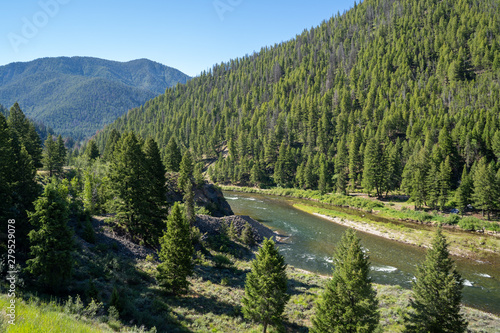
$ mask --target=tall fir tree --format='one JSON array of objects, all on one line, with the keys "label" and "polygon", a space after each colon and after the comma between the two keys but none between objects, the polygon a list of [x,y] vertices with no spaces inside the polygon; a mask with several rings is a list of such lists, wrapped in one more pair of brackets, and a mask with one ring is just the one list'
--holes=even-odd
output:
[{"label": "tall fir tree", "polygon": [[449,193],[451,189],[451,185],[452,171],[450,164],[450,158],[448,155],[445,160],[446,161],[441,162],[440,168],[439,181],[440,190],[439,193],[439,205],[441,210],[444,210],[446,205]]},{"label": "tall fir tree", "polygon": [[95,141],[96,140],[90,140],[87,145],[85,152],[85,155],[91,160],[93,160],[97,159],[100,155],[97,145]]},{"label": "tall fir tree", "polygon": [[263,332],[265,333],[269,324],[281,325],[285,306],[289,299],[287,292],[287,285],[286,266],[284,258],[278,251],[272,239],[264,239],[262,246],[257,253],[256,258],[252,263],[251,271],[247,275],[245,285],[245,295],[242,300],[243,306],[243,313],[246,318],[263,324]]},{"label": "tall fir tree", "polygon": [[175,294],[179,294],[185,292],[189,286],[189,281],[186,279],[192,274],[193,266],[193,262],[192,258],[194,251],[190,235],[190,228],[177,201],[172,208],[171,212],[167,220],[167,229],[160,241],[161,248],[158,254],[161,262],[157,268],[158,272],[157,279],[160,285],[168,292]]},{"label": "tall fir tree", "polygon": [[472,177],[468,174],[466,165],[464,165],[460,184],[455,194],[456,199],[458,208],[462,217],[467,209],[468,205],[472,203],[473,183]]},{"label": "tall fir tree", "polygon": [[354,230],[348,229],[342,237],[334,256],[334,268],[332,277],[327,284],[323,294],[317,303],[315,315],[312,320],[313,324],[312,332],[334,332],[351,333],[372,332],[377,328],[379,320],[378,303],[369,275],[370,267],[368,258],[362,251],[359,240]]},{"label": "tall fir tree", "polygon": [[361,158],[359,149],[362,143],[362,136],[361,131],[358,127],[351,135],[351,141],[349,147],[349,175],[350,189],[353,190],[356,188],[358,176],[361,171]]},{"label": "tall fir tree", "polygon": [[120,141],[121,135],[116,129],[112,129],[107,140],[104,148],[104,152],[103,156],[106,161],[110,161],[112,159],[117,143]]},{"label": "tall fir tree", "polygon": [[145,156],[141,148],[139,141],[134,133],[132,132],[123,134],[115,149],[113,158],[110,164],[109,177],[112,185],[111,189],[115,198],[113,205],[113,210],[116,214],[117,219],[135,239],[138,236],[147,234],[147,224],[145,211],[148,207],[147,198],[144,194],[148,191],[145,177],[146,173],[144,164]]},{"label": "tall fir tree", "polygon": [[62,170],[59,169],[59,157],[56,143],[51,136],[48,136],[44,144],[43,156],[42,160],[44,168],[49,171],[49,176],[51,177],[54,175],[59,174]]},{"label": "tall fir tree", "polygon": [[477,163],[473,177],[474,185],[474,191],[472,196],[475,207],[481,210],[484,217],[484,212],[486,212],[489,220],[490,216],[490,212],[496,208],[498,204],[498,192],[495,175],[496,176],[493,163],[488,164],[486,158],[484,157]]},{"label": "tall fir tree", "polygon": [[426,332],[461,333],[467,331],[467,323],[460,311],[460,304],[462,296],[463,282],[462,278],[455,268],[452,260],[449,255],[448,245],[440,227],[438,227],[432,243],[432,247],[428,250],[424,263],[417,268],[416,279],[412,287],[413,295],[410,301],[411,311],[409,311],[405,317],[405,332],[409,333]]},{"label": "tall fir tree", "polygon": [[67,150],[61,135],[59,135],[56,141],[56,161],[55,168],[58,173],[58,175],[62,175],[64,165],[66,164],[67,156]]},{"label": "tall fir tree", "polygon": [[178,187],[180,190],[184,190],[188,181],[192,182],[193,171],[194,167],[193,160],[190,150],[186,151],[182,158],[180,165],[178,183]]},{"label": "tall fir tree", "polygon": [[145,192],[143,193],[147,206],[146,213],[148,222],[147,233],[143,235],[145,242],[151,245],[156,245],[162,234],[164,227],[164,220],[166,216],[166,186],[165,167],[163,164],[157,144],[152,138],[148,138],[144,145],[144,179],[145,183],[144,188]]},{"label": "tall fir tree", "polygon": [[28,120],[22,111],[18,103],[17,102],[11,107],[8,119],[8,124],[10,129],[21,145],[24,145],[33,162],[33,165],[37,168],[42,167],[42,143],[40,137],[37,133],[35,128],[32,122]]},{"label": "tall fir tree", "polygon": [[347,150],[345,144],[345,140],[342,138],[337,145],[337,152],[335,160],[335,168],[336,188],[336,192],[344,194],[348,193],[347,192],[347,166],[348,168],[347,160],[348,156],[347,155]]},{"label": "tall fir tree", "polygon": [[180,165],[182,158],[181,152],[174,137],[172,136],[168,142],[168,143],[165,149],[165,166],[167,171],[179,172],[180,166]]},{"label": "tall fir tree", "polygon": [[74,249],[74,243],[72,233],[68,225],[69,217],[69,211],[67,197],[67,188],[61,185],[56,184],[54,178],[51,183],[47,184],[42,195],[35,203],[35,211],[29,214],[30,221],[34,228],[29,234],[32,258],[27,261],[27,270],[32,274],[38,277],[41,283],[47,286],[54,291],[62,286],[70,279],[73,262],[72,254]]},{"label": "tall fir tree", "polygon": [[386,168],[385,155],[382,146],[374,136],[373,138],[369,139],[365,148],[363,171],[363,179],[362,186],[369,192],[374,189],[375,189],[377,197],[381,197],[386,187]]}]

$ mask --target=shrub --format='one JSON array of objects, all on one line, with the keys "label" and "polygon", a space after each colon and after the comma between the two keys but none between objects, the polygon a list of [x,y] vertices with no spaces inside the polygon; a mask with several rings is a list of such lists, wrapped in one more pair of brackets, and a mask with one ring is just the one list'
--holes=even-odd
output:
[{"label": "shrub", "polygon": [[216,268],[229,268],[233,266],[233,264],[231,260],[227,257],[223,255],[214,255],[212,259]]},{"label": "shrub", "polygon": [[461,229],[466,230],[474,231],[483,229],[483,221],[475,217],[469,216],[461,219],[458,224]]},{"label": "shrub", "polygon": [[445,219],[445,223],[451,225],[455,225],[459,223],[460,219],[460,217],[456,214],[452,213],[454,214],[451,214],[447,217]]}]

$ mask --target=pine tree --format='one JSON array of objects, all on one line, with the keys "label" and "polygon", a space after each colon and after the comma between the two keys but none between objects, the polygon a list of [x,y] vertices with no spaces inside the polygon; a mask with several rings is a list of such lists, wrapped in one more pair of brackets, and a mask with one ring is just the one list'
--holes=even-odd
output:
[{"label": "pine tree", "polygon": [[327,284],[326,289],[316,305],[316,313],[312,320],[313,324],[312,332],[341,332],[345,333],[364,332],[373,332],[379,324],[378,302],[369,275],[369,264],[368,257],[363,253],[359,241],[354,230],[348,229],[344,234],[338,246],[334,256],[334,269],[332,278]]},{"label": "pine tree", "polygon": [[439,200],[440,210],[444,210],[448,198],[448,194],[451,188],[451,182],[452,170],[450,164],[450,159],[448,155],[443,163],[442,161],[440,166],[439,183],[440,189],[439,196]]},{"label": "pine tree", "polygon": [[169,171],[178,172],[180,168],[180,165],[182,158],[181,152],[177,145],[175,138],[172,136],[168,142],[167,147],[166,145],[165,164],[166,170]]},{"label": "pine tree", "polygon": [[8,119],[8,124],[10,129],[21,145],[24,145],[33,162],[34,167],[37,168],[42,166],[41,162],[42,158],[42,147],[40,138],[36,131],[34,126],[26,117],[22,111],[18,103],[17,102],[11,107]]},{"label": "pine tree", "polygon": [[62,175],[63,167],[66,163],[67,155],[67,151],[65,147],[64,142],[61,135],[59,135],[56,141],[56,160],[55,169],[58,175]]},{"label": "pine tree", "polygon": [[147,218],[148,203],[145,194],[149,191],[146,187],[149,181],[145,179],[145,156],[141,148],[138,140],[134,133],[131,132],[122,136],[115,150],[113,158],[110,164],[109,176],[112,186],[111,190],[114,196],[113,209],[119,222],[126,228],[133,238],[142,235],[146,235],[148,231]]},{"label": "pine tree", "polygon": [[349,174],[350,186],[351,190],[355,189],[358,176],[360,172],[361,164],[361,158],[359,150],[360,146],[362,142],[362,136],[361,132],[359,128],[352,134],[351,141],[349,147]]},{"label": "pine tree", "polygon": [[119,132],[115,129],[112,129],[106,142],[103,156],[106,161],[110,161],[112,158],[117,144],[120,140],[121,136]]},{"label": "pine tree", "polygon": [[161,262],[157,268],[158,272],[157,279],[160,285],[167,291],[174,294],[178,294],[186,291],[189,286],[187,278],[192,274],[193,266],[192,256],[194,252],[190,235],[190,227],[182,213],[181,209],[177,201],[172,208],[171,212],[167,220],[167,230],[164,235],[160,240],[160,244],[161,248],[158,254]]},{"label": "pine tree", "polygon": [[285,306],[289,299],[287,292],[287,285],[286,266],[284,258],[278,251],[274,242],[270,239],[264,239],[263,245],[259,250],[253,263],[251,271],[247,274],[245,286],[245,295],[242,300],[243,306],[243,311],[245,318],[262,323],[263,327],[263,332],[265,333],[269,324],[281,325]]},{"label": "pine tree", "polygon": [[428,250],[424,263],[417,268],[416,280],[412,285],[413,296],[410,300],[411,311],[405,317],[405,332],[441,332],[458,333],[467,331],[467,323],[460,312],[461,293],[463,286],[463,279],[454,267],[452,259],[449,256],[448,245],[440,227],[438,227],[436,234],[433,240],[431,249]]},{"label": "pine tree", "polygon": [[32,227],[29,222],[27,212],[33,210],[33,203],[39,194],[39,187],[36,181],[36,170],[33,160],[24,145],[19,141],[19,137],[13,133],[9,126],[5,117],[0,113],[0,218],[0,227],[5,228],[2,230],[7,230],[7,219],[16,219],[16,230],[17,248],[21,251],[28,250],[28,245],[27,236]]},{"label": "pine tree", "polygon": [[319,172],[318,189],[321,194],[326,194],[328,191],[329,186],[328,179],[329,172],[328,171],[328,166],[325,155],[321,153],[320,158],[320,165]]},{"label": "pine tree", "polygon": [[35,203],[35,211],[29,214],[30,221],[34,228],[29,234],[32,258],[27,261],[27,270],[32,274],[39,277],[41,282],[54,290],[60,287],[70,278],[73,261],[72,254],[74,247],[73,236],[67,224],[69,220],[69,212],[67,198],[67,190],[64,186],[56,184],[52,182],[46,186],[42,195]]},{"label": "pine tree", "polygon": [[86,154],[90,160],[94,160],[100,156],[98,148],[96,143],[94,140],[90,140],[87,145],[85,152],[85,156]]},{"label": "pine tree", "polygon": [[457,204],[461,214],[463,215],[467,209],[468,205],[472,203],[473,183],[472,177],[467,173],[467,168],[465,164],[464,166],[460,184],[456,192],[456,198]]},{"label": "pine tree", "polygon": [[182,160],[180,166],[178,182],[178,189],[183,190],[185,189],[187,181],[192,182],[193,170],[193,161],[192,156],[189,150],[187,151],[186,151],[182,158]]},{"label": "pine tree", "polygon": [[56,144],[51,136],[48,136],[44,144],[43,157],[42,161],[45,169],[49,171],[49,177],[52,177],[54,174],[58,174],[61,170],[58,169],[58,158],[59,158]]},{"label": "pine tree", "polygon": [[496,174],[492,163],[488,165],[484,156],[478,163],[473,176],[474,184],[474,191],[472,196],[474,204],[478,209],[482,210],[482,215],[486,210],[489,220],[491,211],[496,208],[498,195],[495,176]]},{"label": "pine tree", "polygon": [[[10,189],[11,185],[12,170],[12,166],[14,162],[14,154],[12,148],[12,141],[6,119],[2,113],[0,113],[0,225],[3,229],[1,230],[7,230],[6,221],[11,218],[9,214],[12,208],[12,193]],[[4,247],[4,244],[0,245]]]},{"label": "pine tree", "polygon": [[337,147],[337,153],[335,161],[335,166],[336,188],[336,192],[346,194],[347,184],[347,171],[346,173],[347,165],[347,152],[344,139],[343,139],[338,142]]},{"label": "pine tree", "polygon": [[147,227],[147,233],[143,235],[144,239],[147,244],[154,245],[158,244],[158,239],[162,236],[162,232],[164,227],[164,220],[166,216],[166,185],[165,168],[162,162],[159,149],[156,143],[152,138],[148,138],[144,145],[144,168],[145,172],[144,177],[144,191],[143,195],[147,206],[145,210]]},{"label": "pine tree", "polygon": [[243,243],[248,245],[251,246],[255,245],[255,242],[253,230],[249,223],[247,222],[246,221],[241,234],[241,240]]},{"label": "pine tree", "polygon": [[363,186],[369,193],[372,189],[376,190],[377,197],[381,197],[386,187],[386,180],[385,176],[386,172],[386,166],[384,153],[381,146],[376,138],[369,139],[365,148],[363,172]]}]

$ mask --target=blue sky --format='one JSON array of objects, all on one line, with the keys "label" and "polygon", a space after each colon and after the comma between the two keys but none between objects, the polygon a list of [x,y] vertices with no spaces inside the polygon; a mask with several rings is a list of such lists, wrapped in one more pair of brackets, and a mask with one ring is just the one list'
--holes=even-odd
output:
[{"label": "blue sky", "polygon": [[140,58],[147,58],[178,69],[189,75],[194,76],[218,63],[258,51],[263,47],[291,39],[304,30],[316,26],[336,13],[345,11],[353,6],[354,0],[329,1],[323,0],[314,1],[212,0],[71,0],[3,0],[1,4],[0,21],[0,66],[17,61],[28,61],[43,57],[70,56],[90,56],[119,61],[127,61]]}]

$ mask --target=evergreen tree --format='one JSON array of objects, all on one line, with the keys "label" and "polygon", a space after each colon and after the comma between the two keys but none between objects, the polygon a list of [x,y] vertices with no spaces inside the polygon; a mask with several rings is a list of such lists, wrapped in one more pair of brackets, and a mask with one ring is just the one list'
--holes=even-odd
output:
[{"label": "evergreen tree", "polygon": [[21,145],[24,145],[33,162],[35,168],[41,167],[42,153],[42,149],[40,137],[36,132],[34,125],[28,120],[22,111],[18,103],[17,102],[11,107],[8,119],[8,126]]},{"label": "evergreen tree", "polygon": [[386,171],[386,166],[384,153],[381,146],[375,138],[369,139],[365,148],[363,172],[363,187],[369,192],[373,189],[375,189],[378,198],[380,198],[386,187],[386,177],[385,179]]},{"label": "evergreen tree", "polygon": [[90,160],[94,160],[100,156],[98,148],[96,143],[94,140],[90,140],[87,145],[85,152],[85,156],[86,154]]},{"label": "evergreen tree", "polygon": [[348,229],[344,234],[338,246],[334,256],[334,269],[332,278],[327,284],[325,291],[316,305],[316,313],[312,320],[313,324],[312,332],[341,332],[345,333],[364,332],[373,332],[379,324],[378,302],[369,275],[369,264],[368,257],[363,253],[358,239],[354,230]]},{"label": "evergreen tree", "polygon": [[498,193],[496,183],[496,175],[493,164],[488,164],[485,157],[480,159],[477,165],[473,176],[474,184],[474,191],[472,197],[475,207],[482,210],[482,215],[486,210],[489,220],[491,211],[496,208],[498,199]]},{"label": "evergreen tree", "polygon": [[464,166],[460,184],[456,192],[456,198],[457,204],[461,214],[463,215],[467,209],[468,205],[472,203],[473,183],[472,177],[467,173],[467,168],[465,164]]},{"label": "evergreen tree", "polygon": [[158,254],[161,262],[157,268],[158,272],[157,277],[159,284],[169,292],[174,294],[178,294],[186,291],[189,286],[187,278],[192,274],[193,266],[192,258],[194,251],[191,240],[190,233],[190,227],[182,213],[181,209],[177,201],[172,208],[171,212],[167,220],[167,229],[160,241],[161,248]]},{"label": "evergreen tree", "polygon": [[346,173],[347,165],[347,152],[344,139],[343,139],[338,142],[337,147],[337,152],[335,160],[335,166],[336,188],[336,192],[346,194],[347,184],[347,171]]},{"label": "evergreen tree", "polygon": [[439,196],[439,200],[440,210],[444,210],[448,198],[448,194],[451,188],[451,182],[452,170],[450,164],[450,159],[448,155],[443,163],[442,161],[440,167],[439,183],[440,189]]},{"label": "evergreen tree", "polygon": [[416,280],[412,285],[413,296],[410,300],[411,310],[405,317],[405,332],[441,332],[458,333],[467,331],[467,323],[460,312],[461,293],[463,286],[463,279],[454,267],[452,259],[449,256],[448,245],[440,227],[438,227],[436,234],[433,240],[431,249],[428,250],[424,263],[417,268]]},{"label": "evergreen tree", "polygon": [[401,144],[398,137],[396,144],[390,146],[388,150],[387,161],[387,171],[385,176],[387,180],[387,191],[393,191],[399,189],[401,185],[402,167]]},{"label": "evergreen tree", "polygon": [[43,157],[42,161],[45,169],[49,171],[49,176],[51,177],[56,174],[58,174],[62,171],[59,167],[59,156],[57,146],[55,142],[51,136],[48,136],[44,144]]},{"label": "evergreen tree", "polygon": [[165,166],[167,171],[179,172],[180,166],[180,165],[182,158],[181,152],[177,145],[175,138],[172,136],[168,142],[167,146],[166,147],[165,162]]},{"label": "evergreen tree", "polygon": [[325,155],[321,153],[320,158],[319,178],[318,185],[318,189],[322,195],[328,192],[329,185],[328,182],[328,177],[329,173],[328,170],[328,166]]},{"label": "evergreen tree", "polygon": [[164,227],[164,219],[166,215],[166,185],[165,168],[162,162],[159,149],[156,143],[152,138],[148,138],[144,145],[144,167],[145,171],[144,178],[145,183],[143,195],[147,205],[145,212],[148,226],[147,233],[143,235],[146,242],[151,245],[157,245],[158,239],[162,236],[162,232]]},{"label": "evergreen tree", "polygon": [[186,183],[189,182],[187,181],[192,182],[193,170],[193,160],[190,151],[186,151],[182,158],[182,160],[180,166],[178,182],[178,188],[183,191],[186,187]]},{"label": "evergreen tree", "polygon": [[[36,169],[32,159],[24,145],[19,142],[18,136],[13,134],[4,116],[0,113],[0,219],[0,227],[7,231],[7,223],[8,219],[16,219],[16,230],[17,248],[21,251],[28,250],[27,234],[33,227],[29,224],[27,211],[31,211],[33,207],[33,203],[39,194],[39,187],[36,181]],[[4,242],[1,247],[6,246]]]},{"label": "evergreen tree", "polygon": [[66,164],[67,152],[66,148],[65,147],[64,142],[61,135],[59,135],[56,142],[56,161],[55,168],[58,174],[61,175],[63,170],[63,166]]},{"label": "evergreen tree", "polygon": [[246,221],[241,234],[241,239],[243,243],[248,245],[251,246],[255,245],[255,242],[253,230],[249,223],[247,222]]},{"label": "evergreen tree", "polygon": [[286,266],[284,258],[278,251],[274,242],[270,239],[264,239],[263,245],[259,250],[253,263],[251,271],[247,274],[245,286],[245,295],[242,300],[243,306],[243,311],[245,318],[262,323],[263,327],[263,332],[265,333],[269,324],[281,325],[285,306],[289,299],[287,292],[287,285]]},{"label": "evergreen tree", "polygon": [[145,156],[141,148],[138,140],[134,133],[131,132],[122,136],[115,150],[113,158],[110,164],[109,177],[112,185],[111,190],[115,198],[112,205],[117,219],[127,230],[133,238],[148,234],[147,215],[148,206],[146,194],[149,190],[147,187],[149,180],[145,180]]},{"label": "evergreen tree", "polygon": [[30,221],[34,228],[29,234],[32,259],[27,260],[27,270],[32,274],[39,277],[41,282],[54,290],[60,287],[70,278],[73,261],[72,254],[74,247],[73,236],[67,224],[69,220],[69,212],[67,198],[67,190],[64,186],[55,184],[53,181],[46,186],[42,195],[35,203],[35,211],[29,214]]},{"label": "evergreen tree", "polygon": [[352,135],[351,141],[349,147],[349,176],[350,186],[351,190],[354,190],[356,186],[356,182],[359,174],[360,174],[361,162],[361,158],[359,149],[362,142],[362,135],[359,127]]},{"label": "evergreen tree", "polygon": [[120,140],[121,136],[119,132],[115,129],[112,129],[106,142],[104,150],[104,154],[103,156],[106,161],[110,161],[112,158],[117,144]]},{"label": "evergreen tree", "polygon": [[[1,230],[7,230],[6,221],[10,218],[9,215],[11,212],[13,202],[10,187],[11,187],[12,167],[14,163],[14,154],[12,148],[12,141],[6,119],[2,113],[0,113],[0,225],[3,229]],[[4,247],[4,244],[0,245]]]}]

